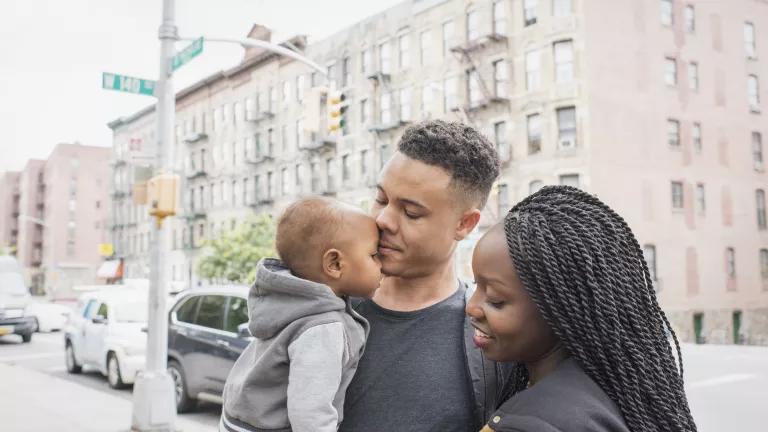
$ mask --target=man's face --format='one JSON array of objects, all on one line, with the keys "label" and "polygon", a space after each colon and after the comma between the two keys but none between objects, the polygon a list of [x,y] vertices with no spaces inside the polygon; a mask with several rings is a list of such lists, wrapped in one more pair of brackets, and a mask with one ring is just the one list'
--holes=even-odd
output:
[{"label": "man's face", "polygon": [[387,276],[412,278],[432,274],[436,268],[450,260],[454,249],[463,212],[456,205],[456,192],[450,185],[451,177],[445,170],[410,158],[397,152],[384,167],[380,175],[376,199],[372,209],[372,214],[380,230],[379,253],[382,265],[382,273]]}]

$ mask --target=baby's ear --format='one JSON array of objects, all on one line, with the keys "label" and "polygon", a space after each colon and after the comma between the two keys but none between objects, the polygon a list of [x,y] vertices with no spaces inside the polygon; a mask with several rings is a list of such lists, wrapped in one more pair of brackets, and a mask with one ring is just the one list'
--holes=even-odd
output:
[{"label": "baby's ear", "polygon": [[339,279],[342,274],[342,252],[333,248],[328,250],[323,254],[322,263],[323,272],[329,277],[335,279]]}]

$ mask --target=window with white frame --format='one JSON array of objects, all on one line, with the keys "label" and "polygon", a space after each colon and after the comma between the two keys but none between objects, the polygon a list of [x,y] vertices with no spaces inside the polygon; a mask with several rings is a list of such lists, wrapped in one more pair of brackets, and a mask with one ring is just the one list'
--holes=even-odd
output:
[{"label": "window with white frame", "polygon": [[507,135],[507,129],[505,121],[500,121],[493,124],[494,131],[494,139],[499,157],[503,161],[508,160],[510,155],[510,146]]},{"label": "window with white frame", "polygon": [[283,196],[288,195],[289,193],[289,177],[288,168],[284,166],[281,170],[281,191]]},{"label": "window with white frame", "polygon": [[391,110],[391,93],[387,92],[381,95],[380,102],[380,122],[385,125],[390,123],[392,121]]},{"label": "window with white frame", "polygon": [[342,59],[342,87],[347,87],[351,85],[352,80],[351,61],[350,57],[347,56]]},{"label": "window with white frame", "polygon": [[729,246],[726,250],[726,274],[728,278],[732,279],[736,277],[735,249]]},{"label": "window with white frame", "polygon": [[391,61],[390,42],[386,41],[379,45],[379,61],[380,69],[381,73],[386,74],[390,74],[391,70]]},{"label": "window with white frame", "polygon": [[361,150],[360,155],[360,172],[361,178],[365,179],[368,173],[368,151],[366,150]]},{"label": "window with white frame", "polygon": [[701,124],[698,122],[694,122],[692,126],[692,141],[693,147],[696,153],[701,153],[703,145],[702,139],[702,135]]},{"label": "window with white frame", "polygon": [[273,87],[272,85],[269,89],[269,107],[268,111],[273,113],[277,111],[278,93],[277,88]]},{"label": "window with white frame", "polygon": [[421,113],[425,116],[431,113],[433,109],[434,103],[433,93],[434,91],[432,87],[436,84],[428,82],[422,86],[421,99]]},{"label": "window with white frame", "polygon": [[759,111],[760,107],[759,91],[759,87],[758,78],[756,75],[748,75],[747,85],[748,99],[749,106],[752,111]]},{"label": "window with white frame", "polygon": [[510,208],[509,197],[509,186],[505,183],[501,183],[498,185],[497,196],[497,218],[500,220],[504,218],[507,212]]},{"label": "window with white frame", "polygon": [[762,134],[759,132],[752,132],[752,149],[754,165],[757,170],[763,170],[763,157]]},{"label": "window with white frame", "polygon": [[553,43],[554,44],[555,81],[560,84],[564,83],[568,83],[572,81],[574,76],[574,63],[573,44],[572,40],[566,40]]},{"label": "window with white frame", "polygon": [[457,89],[457,79],[455,76],[444,79],[443,85],[444,109],[446,113],[450,110],[454,109],[458,106]]},{"label": "window with white frame", "polygon": [[268,91],[263,91],[258,94],[256,99],[257,101],[257,113],[267,112],[271,112],[268,100]]},{"label": "window with white frame", "polygon": [[563,17],[570,16],[572,13],[572,0],[553,0],[553,15],[558,18]]},{"label": "window with white frame", "polygon": [[371,116],[370,104],[370,100],[366,98],[361,100],[360,105],[360,121],[362,125],[366,125],[370,122]]},{"label": "window with white frame", "polygon": [[684,208],[683,183],[678,181],[671,181],[671,194],[672,208],[675,210],[680,210]]},{"label": "window with white frame", "polygon": [[399,63],[400,67],[404,69],[410,67],[410,34],[404,34],[398,37],[398,49]]},{"label": "window with white frame", "polygon": [[648,267],[649,272],[651,280],[655,282],[658,281],[657,264],[657,260],[656,249],[655,245],[651,244],[645,244],[643,247],[643,255],[645,260]]},{"label": "window with white frame", "polygon": [[368,76],[372,71],[372,65],[371,63],[372,57],[370,48],[364,48],[361,53],[361,72],[364,76]]},{"label": "window with white frame", "polygon": [[337,85],[336,65],[335,62],[330,62],[326,67],[326,75],[327,85],[330,87],[336,87]]},{"label": "window with white frame", "polygon": [[272,171],[267,172],[267,183],[266,198],[269,199],[273,199],[275,196],[275,180],[274,175]]},{"label": "window with white frame", "polygon": [[524,25],[529,26],[535,24],[537,21],[537,16],[538,0],[523,0],[523,9]]},{"label": "window with white frame", "polygon": [[231,200],[233,206],[237,206],[237,199],[238,193],[237,184],[237,180],[233,180],[231,186],[231,191],[232,195]]},{"label": "window with white frame", "polygon": [[768,249],[761,249],[759,253],[761,279],[762,279],[764,283],[768,282]]},{"label": "window with white frame", "polygon": [[400,90],[399,95],[400,102],[399,111],[399,119],[402,121],[411,121],[411,88],[407,87]]},{"label": "window with white frame", "polygon": [[476,69],[472,68],[466,72],[467,88],[468,98],[470,107],[474,107],[479,105],[483,99],[482,92],[480,86],[479,76]]},{"label": "window with white frame", "polygon": [[699,77],[698,62],[690,62],[688,66],[688,74],[689,88],[694,91],[699,91]]},{"label": "window with white frame", "polygon": [[668,145],[671,147],[680,148],[680,124],[678,120],[672,119],[667,120],[668,141]]},{"label": "window with white frame", "polygon": [[540,52],[537,50],[533,50],[526,53],[526,89],[529,91],[535,91],[539,89],[540,85]]},{"label": "window with white frame", "polygon": [[420,33],[420,64],[425,65],[428,63],[430,54],[432,50],[432,44],[431,31],[427,30]]},{"label": "window with white frame", "polygon": [[766,217],[766,197],[765,190],[761,189],[757,189],[755,194],[756,198],[757,224],[759,230],[764,230],[768,229],[768,225]]},{"label": "window with white frame", "polygon": [[254,98],[250,97],[246,99],[246,119],[249,120],[256,118],[256,102]]},{"label": "window with white frame", "polygon": [[453,41],[455,30],[454,26],[454,22],[451,20],[443,23],[442,28],[442,43],[443,57],[448,58]]},{"label": "window with white frame", "polygon": [[664,63],[664,80],[666,85],[671,86],[675,86],[677,83],[677,63],[675,58],[667,57]]},{"label": "window with white frame", "polygon": [[527,125],[528,147],[528,153],[533,154],[539,152],[541,149],[541,142],[542,138],[541,135],[540,114],[536,113],[527,116]]},{"label": "window with white frame", "polygon": [[296,76],[296,100],[300,102],[303,101],[305,89],[305,84],[306,76],[303,74]]},{"label": "window with white frame", "polygon": [[756,58],[756,47],[755,28],[753,22],[745,22],[743,30],[744,39],[744,43],[745,53],[747,58],[752,59]]},{"label": "window with white frame", "polygon": [[296,148],[299,149],[305,147],[304,138],[305,138],[305,134],[303,122],[303,119],[298,119],[295,123],[295,138]]},{"label": "window with white frame", "polygon": [[291,94],[290,81],[286,80],[282,82],[282,103],[286,103],[290,101]]},{"label": "window with white frame", "polygon": [[576,134],[577,130],[576,119],[576,111],[575,107],[571,106],[557,109],[556,114],[557,114],[558,130],[558,147],[561,149],[568,149],[576,147]]},{"label": "window with white frame", "polygon": [[493,62],[494,91],[495,96],[501,98],[506,98],[508,95],[507,88],[509,79],[508,72],[508,64],[505,60],[501,59]]},{"label": "window with white frame", "polygon": [[580,188],[580,179],[578,174],[564,174],[559,176],[559,184],[563,186],[570,186],[576,188]]},{"label": "window with white frame", "polygon": [[288,150],[288,129],[287,125],[283,124],[282,126],[281,124],[281,134],[280,138],[281,140],[281,152],[282,154],[286,154]]},{"label": "window with white frame", "polygon": [[296,164],[294,169],[295,179],[295,191],[299,194],[302,190],[303,179],[302,170],[302,165],[300,164]]},{"label": "window with white frame", "polygon": [[498,0],[493,3],[493,7],[492,11],[493,15],[493,30],[494,34],[502,36],[507,36],[507,0]]},{"label": "window with white frame", "polygon": [[479,19],[479,15],[477,10],[469,10],[466,14],[466,25],[467,31],[466,35],[467,41],[471,41],[475,40],[480,37]]},{"label": "window with white frame", "polygon": [[696,22],[695,15],[695,9],[694,5],[690,4],[685,6],[684,12],[685,30],[689,33],[694,33],[696,25],[695,20]]},{"label": "window with white frame", "polygon": [[346,182],[350,180],[351,174],[349,158],[349,154],[347,154],[342,156],[342,181]]},{"label": "window with white frame", "polygon": [[702,183],[697,183],[696,190],[696,210],[699,215],[704,215],[706,212],[706,194],[705,185]]},{"label": "window with white frame", "polygon": [[233,123],[234,122],[233,107],[231,104],[227,103],[223,105],[224,120],[224,124],[229,125]]},{"label": "window with white frame", "polygon": [[673,13],[673,7],[672,0],[660,0],[661,24],[667,26],[672,26],[674,18]]}]

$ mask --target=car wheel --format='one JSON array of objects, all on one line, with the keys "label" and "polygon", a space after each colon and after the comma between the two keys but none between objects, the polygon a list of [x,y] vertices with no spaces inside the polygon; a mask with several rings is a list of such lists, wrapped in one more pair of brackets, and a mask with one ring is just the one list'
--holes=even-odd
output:
[{"label": "car wheel", "polygon": [[65,358],[67,371],[72,374],[78,374],[82,371],[82,367],[76,363],[75,357],[74,350],[71,343],[67,340],[65,350]]},{"label": "car wheel", "polygon": [[196,401],[188,395],[188,393],[185,376],[181,366],[176,360],[168,360],[168,372],[172,379],[174,384],[174,390],[177,412],[180,413],[188,412],[194,409]]},{"label": "car wheel", "polygon": [[32,333],[30,332],[31,333],[21,334],[21,335],[23,343],[29,343],[32,339]]},{"label": "car wheel", "polygon": [[121,389],[126,386],[122,380],[119,364],[117,357],[114,353],[110,352],[108,355],[107,364],[107,376],[108,382],[110,387],[114,389]]},{"label": "car wheel", "polygon": [[32,332],[40,332],[40,328],[38,319],[39,318],[35,317],[33,319],[33,327]]}]

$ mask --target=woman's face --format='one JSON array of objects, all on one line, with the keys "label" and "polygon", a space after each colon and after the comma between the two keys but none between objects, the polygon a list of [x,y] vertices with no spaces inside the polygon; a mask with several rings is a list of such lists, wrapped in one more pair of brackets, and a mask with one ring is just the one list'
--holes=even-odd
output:
[{"label": "woman's face", "polygon": [[543,319],[537,307],[523,286],[508,251],[503,225],[497,225],[490,230],[478,243],[474,251],[472,265],[477,287],[466,307],[466,313],[472,318],[471,323],[475,328],[474,343],[482,349],[487,357],[495,361],[516,361],[526,363],[537,361],[546,355],[557,344],[557,337]]}]

